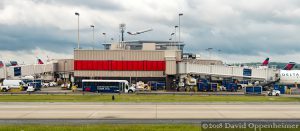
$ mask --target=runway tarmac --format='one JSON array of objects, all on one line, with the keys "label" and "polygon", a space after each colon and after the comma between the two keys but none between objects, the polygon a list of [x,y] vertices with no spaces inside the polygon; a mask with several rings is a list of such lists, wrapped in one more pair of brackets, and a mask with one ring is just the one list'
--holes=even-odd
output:
[{"label": "runway tarmac", "polygon": [[255,103],[236,103],[215,103],[189,104],[179,103],[175,104],[169,103],[162,103],[158,104],[152,103],[141,103],[137,104],[133,103],[66,103],[41,103],[27,102],[16,103],[12,102],[8,103],[0,103],[0,119],[75,119],[272,119],[274,120],[279,119],[300,120],[300,105],[293,103],[288,104],[276,103],[269,103],[265,104]]}]

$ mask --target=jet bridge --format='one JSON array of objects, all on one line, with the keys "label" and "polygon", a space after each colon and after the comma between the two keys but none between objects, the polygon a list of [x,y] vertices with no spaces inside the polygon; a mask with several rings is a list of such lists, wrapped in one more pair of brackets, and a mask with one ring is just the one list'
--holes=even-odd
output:
[{"label": "jet bridge", "polygon": [[244,67],[233,66],[217,65],[206,65],[194,64],[186,62],[179,62],[178,64],[177,71],[179,75],[193,74],[200,75],[204,75],[220,77],[229,77],[248,78],[264,81],[275,81],[277,78],[279,71],[279,70],[272,68],[264,68]]}]

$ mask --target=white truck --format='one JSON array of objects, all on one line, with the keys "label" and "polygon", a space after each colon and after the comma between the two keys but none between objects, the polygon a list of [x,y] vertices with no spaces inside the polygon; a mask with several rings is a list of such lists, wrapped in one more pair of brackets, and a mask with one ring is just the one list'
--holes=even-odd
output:
[{"label": "white truck", "polygon": [[280,95],[280,91],[278,90],[272,90],[268,92],[268,95],[271,96],[279,96]]},{"label": "white truck", "polygon": [[20,86],[26,86],[26,84],[21,80],[7,80],[5,79],[2,84],[1,88],[0,88],[2,92],[6,92],[10,90],[12,88],[20,88]]}]

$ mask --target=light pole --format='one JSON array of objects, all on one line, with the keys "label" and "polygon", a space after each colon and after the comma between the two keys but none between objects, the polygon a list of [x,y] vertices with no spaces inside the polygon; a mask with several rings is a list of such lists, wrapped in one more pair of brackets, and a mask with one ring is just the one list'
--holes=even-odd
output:
[{"label": "light pole", "polygon": [[209,59],[211,59],[211,50],[214,48],[208,48],[205,50],[209,52]]},{"label": "light pole", "polygon": [[221,51],[223,50],[219,49],[218,52],[218,56],[221,61]]},{"label": "light pole", "polygon": [[175,33],[173,32],[169,35],[171,35],[171,41],[173,39],[173,35],[175,35]]},{"label": "light pole", "polygon": [[177,24],[176,26],[173,27],[175,27],[174,30],[175,28],[174,33],[174,45],[176,45],[176,28],[178,28]]},{"label": "light pole", "polygon": [[79,15],[81,15],[77,12],[75,12],[75,16],[76,14],[78,17],[78,50],[80,48],[80,44],[79,39],[80,41],[79,35]]},{"label": "light pole", "polygon": [[121,39],[122,43],[124,40],[124,33],[126,28],[126,24],[123,23],[119,25],[119,28],[122,36]]},{"label": "light pole", "polygon": [[180,26],[175,25],[177,26],[174,26],[174,38],[175,36],[174,41],[175,43],[176,39],[176,29]]},{"label": "light pole", "polygon": [[106,33],[102,33],[102,34],[104,37],[104,43],[106,43]]},{"label": "light pole", "polygon": [[[93,30],[93,44],[95,47],[94,34],[94,28],[95,26],[94,25],[90,25],[90,26]],[[94,48],[93,47],[93,49],[94,49]]]},{"label": "light pole", "polygon": [[180,41],[180,16],[183,16],[183,13],[179,13],[178,16],[179,14],[179,43]]},{"label": "light pole", "polygon": [[218,49],[218,55],[220,55],[222,50],[220,49]]},{"label": "light pole", "polygon": [[[173,41],[172,43],[173,35],[175,35],[175,33],[173,32],[169,35],[171,35],[171,38],[169,40],[171,41],[170,45],[173,46]],[[173,39],[176,40],[176,37]],[[175,29],[175,31],[176,31],[176,30]]]}]

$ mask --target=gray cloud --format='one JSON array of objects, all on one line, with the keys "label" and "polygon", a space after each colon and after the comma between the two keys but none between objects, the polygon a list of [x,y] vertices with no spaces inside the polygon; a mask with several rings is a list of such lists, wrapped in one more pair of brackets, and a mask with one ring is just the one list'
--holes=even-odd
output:
[{"label": "gray cloud", "polygon": [[[224,53],[231,54],[238,54],[259,55],[259,53],[263,52],[275,55],[286,55],[286,54],[298,52],[300,49],[297,45],[300,40],[296,35],[300,33],[299,18],[295,14],[300,6],[298,1],[279,1],[273,2],[265,0],[264,2],[245,2],[247,3],[251,3],[248,8],[244,1],[232,3],[230,2],[223,2],[211,3],[207,2],[189,1],[189,6],[196,10],[200,9],[200,12],[193,13],[193,15],[187,15],[182,22],[185,30],[189,37],[185,41],[187,44],[186,49],[197,52],[206,48],[211,47],[222,50]],[[213,3],[214,8],[208,8]],[[199,14],[197,18],[195,14]]]},{"label": "gray cloud", "polygon": [[[130,36],[126,35],[126,40],[135,40],[139,39],[148,40],[168,40],[170,37],[170,33],[174,31],[174,25],[178,25],[178,12],[184,12],[181,21],[182,28],[181,39],[186,43],[186,51],[195,52],[202,52],[207,48],[211,47],[217,50],[221,49],[223,54],[236,55],[246,55],[257,56],[263,53],[275,56],[293,53],[298,53],[300,50],[298,33],[300,35],[300,2],[297,0],[253,0],[255,1],[242,0],[238,1],[234,0],[223,1],[219,0],[190,0],[162,1],[134,0],[130,1],[116,0],[91,0],[87,1],[75,0],[34,0],[30,6],[41,6],[39,9],[45,8],[41,14],[36,9],[34,18],[24,17],[17,19],[12,14],[19,14],[14,10],[9,10],[6,5],[22,7],[28,3],[9,2],[11,1],[0,2],[0,14],[4,13],[2,20],[8,20],[0,24],[0,50],[30,50],[35,48],[39,48],[59,53],[64,52],[72,53],[72,49],[76,47],[77,39],[76,31],[77,27],[76,18],[72,12],[79,10],[86,15],[82,15],[80,20],[81,24],[80,34],[81,40],[81,44],[83,48],[92,48],[91,33],[90,24],[95,24],[97,47],[100,47],[99,43],[103,41],[102,32],[107,32],[107,41],[112,37],[117,41],[119,36],[118,27],[118,23],[125,22],[127,25],[127,31],[136,31],[152,27],[154,31],[137,36]],[[46,13],[50,17],[45,17]],[[51,13],[52,10],[57,13]],[[62,12],[61,14],[56,12]]]},{"label": "gray cloud", "polygon": [[111,0],[87,0],[89,1],[83,0],[32,0],[36,3],[40,3],[55,4],[60,4],[64,6],[65,5],[80,6],[84,6],[88,8],[97,9],[105,10],[116,11],[120,11],[124,10],[124,7],[117,3],[117,1]]},{"label": "gray cloud", "polygon": [[57,29],[59,28],[51,27],[30,27],[22,25],[10,25],[12,26],[4,25],[0,25],[1,30],[0,31],[0,42],[1,40],[0,49],[3,50],[9,50],[13,51],[18,50],[26,50],[30,51],[36,48],[39,48],[55,52],[63,52],[65,51],[71,53],[72,50],[75,46],[75,40],[70,39],[74,33],[69,31],[64,31]]}]

